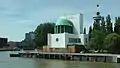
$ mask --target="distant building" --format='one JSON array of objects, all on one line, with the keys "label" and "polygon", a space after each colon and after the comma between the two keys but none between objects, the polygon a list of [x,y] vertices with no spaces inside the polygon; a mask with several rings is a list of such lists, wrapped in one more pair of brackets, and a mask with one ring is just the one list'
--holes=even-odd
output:
[{"label": "distant building", "polygon": [[26,33],[25,36],[25,40],[33,40],[35,38],[34,33],[35,32],[28,32],[30,33]]},{"label": "distant building", "polygon": [[7,46],[8,38],[0,38],[0,47],[2,47]]},{"label": "distant building", "polygon": [[20,42],[9,41],[8,44],[10,48],[19,47],[20,46]]},{"label": "distant building", "polygon": [[34,42],[35,36],[34,32],[28,32],[30,33],[25,33],[25,38],[21,43],[21,48],[25,49],[29,49],[34,48],[35,44]]},{"label": "distant building", "polygon": [[21,43],[21,42],[9,41],[8,44],[10,49],[17,50],[19,50]]},{"label": "distant building", "polygon": [[9,42],[8,43],[9,47],[12,48],[16,47],[16,43],[12,41],[11,41]]}]

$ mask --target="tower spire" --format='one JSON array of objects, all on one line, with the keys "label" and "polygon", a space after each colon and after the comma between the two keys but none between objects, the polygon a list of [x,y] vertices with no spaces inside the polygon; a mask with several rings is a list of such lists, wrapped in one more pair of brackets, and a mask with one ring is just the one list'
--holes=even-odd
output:
[{"label": "tower spire", "polygon": [[97,11],[96,15],[100,15],[99,9],[99,5],[97,5]]},{"label": "tower spire", "polygon": [[97,12],[99,12],[99,5],[97,3]]},{"label": "tower spire", "polygon": [[97,9],[96,16],[92,18],[94,19],[94,20],[98,22],[99,21],[101,20],[101,16],[99,10],[99,5],[97,3],[96,7],[97,5]]}]

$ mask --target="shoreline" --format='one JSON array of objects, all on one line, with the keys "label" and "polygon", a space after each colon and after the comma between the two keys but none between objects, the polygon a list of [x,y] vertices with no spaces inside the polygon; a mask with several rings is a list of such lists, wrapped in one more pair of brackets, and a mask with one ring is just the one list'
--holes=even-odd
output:
[{"label": "shoreline", "polygon": [[18,49],[0,49],[0,53],[2,51],[21,51]]}]

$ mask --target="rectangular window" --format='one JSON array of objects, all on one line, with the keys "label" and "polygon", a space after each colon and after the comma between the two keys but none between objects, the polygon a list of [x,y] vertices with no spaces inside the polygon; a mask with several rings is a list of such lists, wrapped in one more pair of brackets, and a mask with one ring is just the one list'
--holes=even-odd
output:
[{"label": "rectangular window", "polygon": [[61,33],[64,33],[64,26],[61,26]]},{"label": "rectangular window", "polygon": [[81,39],[79,38],[69,38],[69,43],[81,43]]},{"label": "rectangular window", "polygon": [[81,41],[81,39],[79,37],[78,40],[79,44]]}]

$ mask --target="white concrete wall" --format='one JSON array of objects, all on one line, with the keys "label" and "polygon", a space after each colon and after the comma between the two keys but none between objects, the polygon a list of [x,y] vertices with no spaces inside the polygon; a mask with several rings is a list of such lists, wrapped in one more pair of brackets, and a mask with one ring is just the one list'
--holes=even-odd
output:
[{"label": "white concrete wall", "polygon": [[82,31],[84,31],[83,26],[84,25],[83,20],[83,14],[80,14],[79,17],[80,23],[79,21],[80,25],[80,34],[81,34],[85,33]]},{"label": "white concrete wall", "polygon": [[70,34],[66,33],[65,36],[66,37],[65,40],[66,41],[65,44],[67,45],[78,44],[82,44],[80,43],[69,43],[69,38],[78,38],[80,37],[76,34]]},{"label": "white concrete wall", "polygon": [[47,35],[47,45],[50,46],[51,44],[51,34],[49,32]]},{"label": "white concrete wall", "polygon": [[[53,48],[65,48],[65,34],[61,33],[62,34],[51,34],[51,43],[50,47]],[[57,38],[60,40],[56,41],[56,39]]]},{"label": "white concrete wall", "polygon": [[[73,44],[83,45],[87,45],[88,43],[85,42],[85,38],[87,38],[88,41],[88,35],[82,34],[77,34],[79,35],[75,34],[70,34],[66,33],[65,36],[65,43],[66,45]],[[81,39],[81,43],[69,43],[69,38],[80,38]]]},{"label": "white concrete wall", "polygon": [[[67,45],[77,44],[80,45],[86,45],[88,43],[86,43],[84,38],[87,38],[88,40],[87,35],[83,34],[78,34],[80,35],[76,34],[62,33],[60,34],[49,34],[48,37],[48,45],[52,48],[66,48]],[[69,38],[80,38],[81,39],[81,43],[69,43]],[[57,38],[60,40],[56,41],[56,39]]]}]

